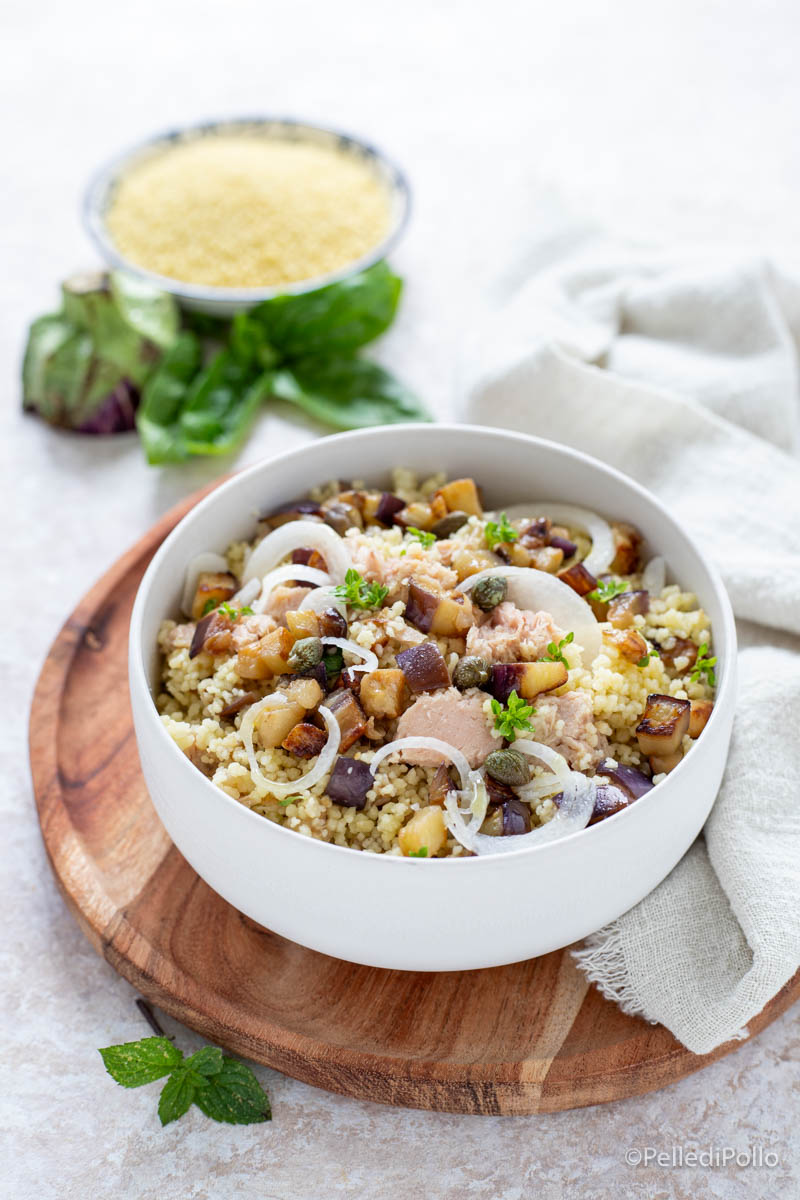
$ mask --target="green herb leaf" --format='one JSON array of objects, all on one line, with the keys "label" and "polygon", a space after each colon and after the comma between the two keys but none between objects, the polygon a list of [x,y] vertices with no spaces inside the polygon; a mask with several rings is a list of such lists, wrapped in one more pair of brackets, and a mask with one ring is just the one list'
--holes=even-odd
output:
[{"label": "green herb leaf", "polygon": [[501,512],[499,522],[487,521],[485,528],[485,538],[490,549],[494,549],[499,543],[511,543],[517,540],[519,535],[509,522],[505,512]]},{"label": "green herb leaf", "polygon": [[214,1120],[234,1124],[249,1124],[271,1120],[271,1110],[268,1097],[251,1069],[246,1064],[225,1056],[220,1072],[209,1078],[204,1086],[195,1092],[194,1101],[205,1114]]},{"label": "green herb leaf", "polygon": [[297,295],[284,295],[266,301],[249,312],[249,320],[261,327],[263,337],[284,361],[315,356],[349,355],[384,332],[394,319],[402,290],[402,282],[383,261],[367,270],[317,290]]},{"label": "green herb leaf", "polygon": [[411,537],[421,543],[424,548],[429,548],[436,542],[436,535],[432,532],[424,531],[414,527],[408,527],[406,531]]},{"label": "green herb leaf", "polygon": [[595,589],[587,595],[586,599],[595,601],[601,603],[606,603],[623,593],[630,590],[630,584],[619,580],[601,580]]},{"label": "green herb leaf", "polygon": [[705,682],[713,688],[716,684],[716,678],[715,667],[717,663],[717,656],[708,657],[709,643],[704,641],[699,647],[697,659],[690,673],[691,682],[697,682],[705,677]]},{"label": "green herb leaf", "polygon": [[108,1047],[99,1050],[107,1071],[117,1083],[125,1087],[136,1087],[152,1082],[169,1074],[184,1061],[182,1052],[166,1037],[148,1037],[136,1041]]},{"label": "green herb leaf", "polygon": [[306,358],[293,362],[290,367],[275,372],[272,393],[275,397],[295,405],[320,422],[338,429],[346,429],[418,420],[431,420],[428,412],[405,386],[378,364],[361,358]]},{"label": "green herb leaf", "polygon": [[277,801],[281,807],[286,807],[303,799],[302,794],[293,794]]},{"label": "green herb leaf", "polygon": [[351,607],[359,609],[374,609],[380,607],[388,593],[388,587],[367,582],[356,569],[349,569],[345,576],[345,583],[334,588],[334,595],[338,598],[343,600]]},{"label": "green herb leaf", "polygon": [[547,654],[539,661],[562,662],[569,670],[569,663],[563,652],[564,648],[574,641],[574,632],[570,632],[556,644],[552,642],[547,644]]},{"label": "green herb leaf", "polygon": [[158,1113],[162,1127],[184,1115],[196,1097],[198,1075],[184,1067],[178,1069],[169,1077],[160,1094],[158,1106]]},{"label": "green herb leaf", "polygon": [[491,710],[494,715],[494,728],[508,741],[512,743],[516,740],[517,732],[533,732],[533,727],[529,718],[536,714],[535,707],[527,704],[514,690],[510,693],[506,708],[496,699],[491,700]]},{"label": "green herb leaf", "polygon": [[216,1075],[223,1069],[223,1053],[219,1048],[211,1046],[205,1046],[185,1060],[185,1067],[205,1077]]},{"label": "green herb leaf", "polygon": [[334,646],[324,648],[322,660],[325,666],[327,676],[329,681],[336,677],[342,670],[344,666],[344,659],[343,654],[340,648]]},{"label": "green herb leaf", "polygon": [[415,851],[409,851],[406,857],[424,858],[428,857],[428,850],[427,846],[422,846],[419,850]]},{"label": "green herb leaf", "polygon": [[660,657],[658,649],[652,646],[650,646],[646,654],[641,657],[636,664],[640,669],[646,667],[651,659]]},{"label": "green herb leaf", "polygon": [[209,597],[206,601],[204,606],[202,612],[201,616],[206,616],[215,609],[217,605],[217,601],[213,597]]}]

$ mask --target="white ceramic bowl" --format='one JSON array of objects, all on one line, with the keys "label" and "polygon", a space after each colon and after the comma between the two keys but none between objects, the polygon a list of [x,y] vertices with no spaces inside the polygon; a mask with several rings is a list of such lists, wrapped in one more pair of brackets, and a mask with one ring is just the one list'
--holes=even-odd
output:
[{"label": "white ceramic bowl", "polygon": [[[83,200],[83,221],[88,234],[109,266],[126,270],[171,293],[186,308],[219,317],[227,317],[281,294],[297,294],[311,291],[364,270],[386,256],[400,238],[406,226],[410,210],[410,187],[404,172],[390,158],[374,145],[345,132],[288,118],[257,117],[212,121],[163,133],[131,148],[100,169],[90,182]],[[327,275],[278,286],[240,289],[193,284],[156,274],[122,256],[107,229],[106,219],[117,184],[128,170],[178,144],[233,133],[306,144],[334,150],[360,160],[386,187],[390,210],[390,227],[385,237],[359,259]]]},{"label": "white ceramic bowl", "polygon": [[[156,554],[140,586],[130,625],[130,684],[135,728],[145,778],[156,809],[174,843],[205,881],[237,909],[287,938],[339,958],[380,967],[415,970],[448,970],[490,967],[539,955],[580,939],[636,904],[664,878],[698,835],[716,796],[726,759],[733,715],[735,686],[735,630],[730,604],[718,575],[666,510],[640,486],[591,458],[556,444],[514,433],[469,426],[403,425],[338,435],[256,465],[220,487],[181,521]],[[211,784],[178,749],[158,718],[151,693],[157,674],[156,635],[162,618],[177,613],[186,563],[199,551],[223,551],[230,541],[252,535],[256,515],[303,494],[310,486],[335,478],[384,483],[396,465],[476,477],[489,507],[547,495],[632,521],[643,531],[651,550],[665,555],[671,577],[697,593],[712,622],[715,652],[719,658],[717,702],[706,729],[692,750],[665,781],[618,815],[555,843],[501,855],[466,859],[420,860],[369,854],[300,836],[248,810]]]}]

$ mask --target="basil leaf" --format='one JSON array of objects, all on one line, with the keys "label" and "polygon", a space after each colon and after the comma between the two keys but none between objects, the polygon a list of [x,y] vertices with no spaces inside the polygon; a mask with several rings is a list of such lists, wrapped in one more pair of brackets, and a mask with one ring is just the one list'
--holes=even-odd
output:
[{"label": "basil leaf", "polygon": [[192,380],[196,377],[201,361],[201,346],[197,336],[185,331],[177,339],[143,389],[142,398],[136,421],[149,463],[156,464],[171,461],[181,461],[188,456],[180,434],[179,419],[187,398]]},{"label": "basil leaf", "polygon": [[350,354],[384,332],[393,321],[402,289],[402,280],[393,274],[385,262],[380,262],[367,270],[338,282],[305,294],[280,296],[264,302],[250,311],[249,318],[261,326],[264,338],[282,359],[293,359],[300,356]]},{"label": "basil leaf", "polygon": [[207,1116],[215,1120],[233,1124],[247,1124],[271,1120],[271,1110],[268,1098],[251,1069],[243,1063],[224,1056],[222,1070],[207,1081],[205,1085],[195,1091],[194,1102]]},{"label": "basil leaf", "polygon": [[309,359],[296,361],[290,369],[276,371],[273,382],[273,395],[299,407],[317,420],[340,429],[431,419],[426,409],[406,387],[386,370],[374,362],[359,358]]},{"label": "basil leaf", "polygon": [[183,1062],[183,1053],[166,1037],[148,1037],[137,1041],[104,1048],[99,1050],[107,1071],[115,1081],[125,1087],[137,1087],[154,1081],[170,1073]]},{"label": "basil leaf", "polygon": [[179,1118],[187,1112],[196,1096],[196,1082],[199,1077],[184,1067],[176,1071],[169,1077],[162,1090],[159,1098],[158,1113],[162,1126],[166,1125]]}]

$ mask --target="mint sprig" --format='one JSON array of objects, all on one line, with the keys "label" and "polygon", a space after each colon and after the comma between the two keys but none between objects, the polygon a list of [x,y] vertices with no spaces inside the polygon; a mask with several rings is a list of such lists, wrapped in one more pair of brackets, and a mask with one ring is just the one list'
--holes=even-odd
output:
[{"label": "mint sprig", "polygon": [[162,1125],[167,1125],[185,1114],[194,1102],[211,1119],[233,1124],[247,1124],[261,1122],[271,1119],[269,1099],[250,1068],[245,1064],[227,1056],[217,1047],[206,1046],[188,1058],[163,1035],[99,1049],[107,1071],[116,1082],[125,1087],[137,1087],[168,1076],[160,1094],[158,1112]]}]

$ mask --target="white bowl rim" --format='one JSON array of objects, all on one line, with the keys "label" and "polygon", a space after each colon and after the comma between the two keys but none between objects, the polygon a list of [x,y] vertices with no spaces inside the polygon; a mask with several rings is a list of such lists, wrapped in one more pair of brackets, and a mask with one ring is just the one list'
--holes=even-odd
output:
[{"label": "white bowl rim", "polygon": [[[140,141],[120,152],[93,173],[85,190],[81,210],[84,227],[98,251],[110,266],[146,280],[158,288],[188,301],[250,306],[281,295],[301,295],[343,280],[368,268],[385,258],[401,238],[409,222],[412,204],[410,183],[405,172],[394,159],[372,142],[344,130],[301,118],[263,115],[213,118],[164,130]],[[127,167],[141,155],[184,138],[222,131],[259,127],[277,126],[317,132],[334,137],[359,149],[379,163],[387,174],[390,190],[399,207],[391,228],[385,237],[364,255],[334,272],[289,283],[258,288],[232,288],[190,283],[158,274],[124,257],[117,248],[106,227],[103,200]]]},{"label": "white bowl rim", "polygon": [[[593,457],[564,444],[511,430],[470,424],[409,422],[402,424],[349,431],[328,436],[324,441],[357,440],[374,435],[379,428],[389,432],[429,432],[434,428],[450,433],[493,434],[528,443],[540,450],[558,450],[595,469],[600,468],[656,508],[659,514],[690,547],[708,571],[723,616],[722,630],[713,629],[714,646],[719,658],[714,706],[704,733],[723,721],[728,705],[734,702],[737,642],[734,616],[728,595],[717,568],[703,553],[692,538],[653,494],[625,474]],[[150,579],[156,574],[182,529],[188,524],[199,523],[218,498],[245,478],[258,473],[280,461],[300,460],[310,447],[306,445],[262,459],[237,473],[213,490],[182,518],[157,550],[140,582],[131,616],[129,644],[129,678],[142,688],[149,701],[147,712],[174,754],[179,757],[190,779],[207,789],[221,802],[234,807],[265,829],[263,836],[279,835],[297,838],[301,835],[266,818],[241,804],[215,785],[192,764],[170,736],[158,715],[149,682],[140,629]],[[617,826],[650,806],[661,785],[657,785],[634,803],[599,823],[540,846],[529,846],[503,853],[503,859],[517,859],[524,855],[545,854],[578,838],[584,838],[598,828]],[[386,862],[409,864],[416,868],[420,862],[437,863],[437,869],[475,870],[496,861],[498,855],[490,855],[423,860],[383,854],[368,856]],[[364,857],[364,851],[309,837],[302,838],[312,853],[339,851]],[[679,778],[688,758],[687,754],[669,775],[669,782]]]}]

